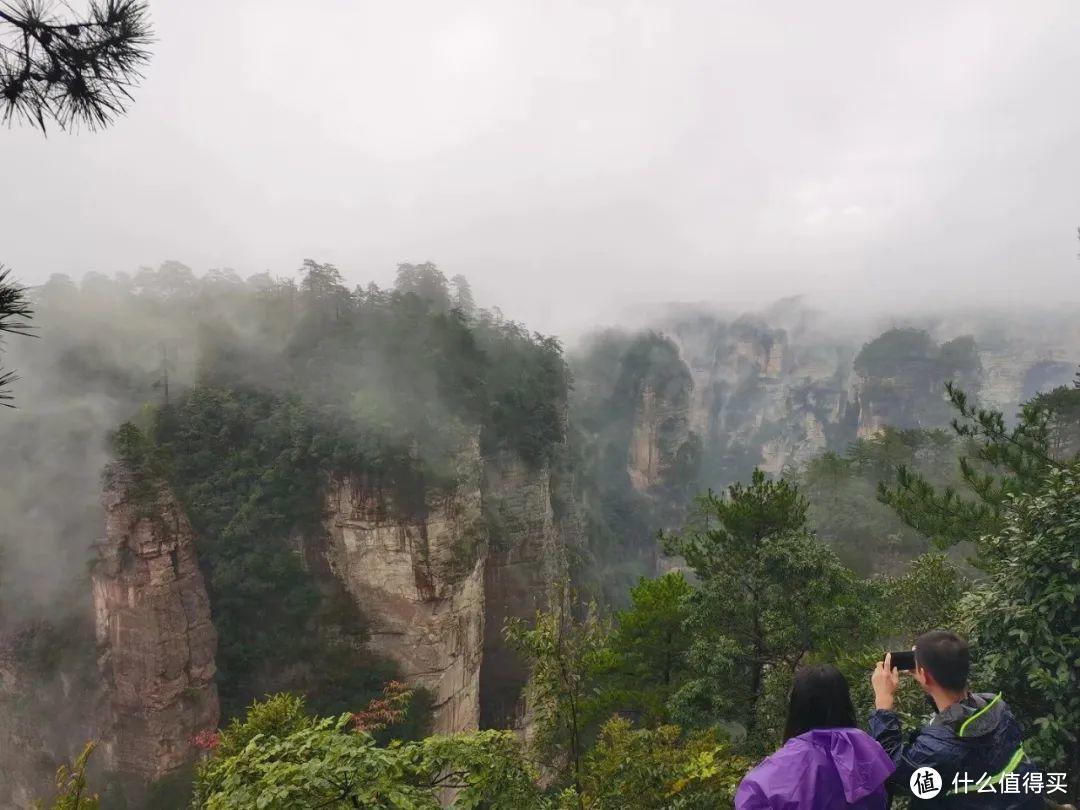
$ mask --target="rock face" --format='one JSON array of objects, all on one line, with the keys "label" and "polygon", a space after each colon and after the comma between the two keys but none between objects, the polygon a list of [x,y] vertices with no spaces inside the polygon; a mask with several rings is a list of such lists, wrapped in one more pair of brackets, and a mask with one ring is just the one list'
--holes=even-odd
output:
[{"label": "rock face", "polygon": [[938,345],[926,330],[894,327],[863,346],[853,364],[856,375],[854,397],[859,414],[857,433],[859,437],[873,435],[886,425],[901,428],[941,428],[947,426],[953,415],[951,405],[946,401],[945,384],[951,380],[973,395],[980,390],[983,372],[975,340],[969,336],[959,337]]},{"label": "rock face", "polygon": [[547,604],[551,587],[564,570],[562,547],[565,539],[553,506],[551,476],[546,468],[534,469],[509,456],[483,461],[475,441],[458,456],[456,483],[450,491],[427,490],[422,505],[405,508],[388,493],[357,477],[333,479],[326,489],[327,554],[331,570],[340,578],[367,618],[372,649],[395,662],[408,684],[425,688],[433,696],[433,733],[449,733],[475,729],[514,714],[525,675],[500,639],[503,622],[510,615],[528,615]]},{"label": "rock face", "polygon": [[[527,673],[501,639],[507,617],[527,617],[550,605],[554,587],[566,575],[566,543],[577,541],[577,519],[570,487],[545,464],[531,466],[507,451],[483,460],[475,438],[458,454],[453,486],[426,486],[419,501],[403,502],[400,495],[360,476],[336,476],[325,485],[325,536],[309,544],[326,564],[317,574],[341,583],[367,619],[368,647],[396,663],[404,680],[432,695],[433,733],[452,733],[486,726],[519,727],[525,724],[520,698]],[[216,639],[190,526],[180,507],[164,487],[141,492],[127,471],[112,469],[105,492],[106,532],[92,576],[97,637],[106,652],[102,662],[109,701],[104,760],[142,786],[175,772],[191,759],[190,736],[218,725],[218,701],[214,684]]]},{"label": "rock face", "polygon": [[483,581],[484,550],[487,542],[480,489],[480,473],[475,460],[464,465],[463,477],[451,493],[428,493],[420,512],[404,516],[388,494],[371,489],[362,479],[349,477],[332,480],[326,490],[326,526],[329,537],[328,554],[331,570],[340,577],[369,622],[370,648],[395,662],[407,683],[427,689],[433,697],[433,731],[439,734],[478,728],[479,720],[479,675],[482,658],[485,603]]},{"label": "rock face", "polygon": [[[680,564],[656,553],[655,530],[680,527],[693,494],[747,480],[755,466],[774,476],[796,471],[827,450],[844,452],[857,438],[872,436],[887,427],[947,430],[955,413],[945,394],[945,383],[953,379],[980,405],[1002,408],[1008,420],[1021,400],[1071,380],[1080,350],[1076,327],[1028,328],[994,337],[985,320],[927,322],[916,327],[886,328],[864,321],[848,327],[791,301],[760,315],[727,318],[702,307],[675,307],[651,328],[629,333],[613,330],[592,336],[573,359],[575,380],[573,411],[584,445],[583,498],[592,529],[590,549],[610,580],[663,569]],[[1060,443],[1066,453],[1080,443],[1080,428],[1073,434],[1063,428]]]},{"label": "rock face", "polygon": [[[665,476],[665,466],[677,436],[698,438],[699,474],[691,489],[718,488],[747,477],[756,465],[774,476],[801,465],[828,449],[842,450],[856,438],[873,435],[887,425],[903,428],[947,428],[954,413],[944,394],[945,381],[954,380],[982,404],[1003,409],[1008,419],[1023,399],[1071,379],[1077,338],[1054,329],[1052,334],[1010,334],[995,340],[964,336],[943,340],[920,328],[891,328],[874,335],[838,334],[833,324],[796,303],[762,315],[726,319],[706,311],[680,310],[657,322],[660,332],[642,332],[627,339],[622,361],[624,368],[639,344],[653,344],[648,365],[636,359],[635,368],[647,368],[638,387],[609,383],[611,398],[606,408],[618,420],[620,402],[633,409],[628,434],[608,437],[625,446],[630,487],[640,495],[651,491],[655,501],[671,497],[656,486]],[[578,364],[578,390],[595,402],[603,396],[603,382],[587,358]],[[960,320],[954,328],[986,332],[985,324]],[[676,348],[669,355],[655,348],[666,341]],[[597,435],[603,429],[587,425]]]},{"label": "rock face", "polygon": [[160,486],[141,491],[127,471],[115,466],[108,474],[103,501],[106,515],[106,536],[91,574],[97,639],[104,652],[101,664],[108,695],[110,721],[104,743],[105,759],[112,768],[144,785],[173,773],[190,761],[194,752],[188,739],[197,732],[218,727],[219,711],[214,679],[217,636],[211,621],[209,602],[195,553],[194,536],[187,518],[166,488]]},{"label": "rock face", "polygon": [[850,420],[848,394],[851,353],[842,346],[816,339],[793,344],[786,329],[774,328],[759,319],[742,318],[730,323],[701,316],[672,324],[671,338],[675,341],[693,379],[689,419],[691,427],[702,439],[702,474],[705,484],[718,487],[744,475],[755,465],[773,474],[818,454],[846,429]]},{"label": "rock face", "polygon": [[577,543],[579,531],[577,513],[568,482],[562,481],[546,466],[534,470],[512,454],[501,453],[486,465],[483,498],[491,529],[489,546],[484,567],[486,606],[483,660],[480,676],[481,704],[481,728],[521,728],[527,725],[521,694],[528,675],[517,656],[506,646],[502,633],[506,621],[511,618],[532,619],[537,610],[549,608],[558,596],[554,589],[567,575],[566,549]]},{"label": "rock face", "polygon": [[[103,715],[103,694],[94,654],[93,631],[89,624],[89,592],[71,595],[72,616],[55,620],[13,621],[10,615],[0,617],[0,808],[37,808],[36,800],[52,794],[56,767],[60,761],[70,761],[78,755],[86,741],[101,738]],[[55,658],[61,662],[62,672],[51,666]]]},{"label": "rock face", "polygon": [[681,451],[691,438],[689,412],[690,386],[668,390],[658,389],[652,385],[644,385],[634,414],[627,460],[627,471],[632,486],[640,493],[649,493],[666,486],[673,474],[677,474]]},{"label": "rock face", "polygon": [[622,471],[610,470],[607,474],[625,475],[631,489],[646,502],[651,512],[661,507],[655,516],[666,528],[679,518],[665,507],[681,498],[687,483],[696,477],[700,442],[691,422],[693,379],[674,342],[664,335],[647,333],[630,342],[619,363],[619,373],[606,397],[607,401],[595,418],[613,454],[625,453]]}]

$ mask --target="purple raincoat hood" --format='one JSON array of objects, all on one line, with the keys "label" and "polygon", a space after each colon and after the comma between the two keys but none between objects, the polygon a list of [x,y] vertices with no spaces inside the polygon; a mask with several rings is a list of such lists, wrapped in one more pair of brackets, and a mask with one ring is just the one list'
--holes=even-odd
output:
[{"label": "purple raincoat hood", "polygon": [[814,730],[789,740],[784,746],[753,769],[741,782],[735,798],[735,807],[740,810],[838,810],[843,807],[861,810],[884,810],[887,801],[884,783],[896,768],[890,758],[875,740],[861,730],[852,728]]}]

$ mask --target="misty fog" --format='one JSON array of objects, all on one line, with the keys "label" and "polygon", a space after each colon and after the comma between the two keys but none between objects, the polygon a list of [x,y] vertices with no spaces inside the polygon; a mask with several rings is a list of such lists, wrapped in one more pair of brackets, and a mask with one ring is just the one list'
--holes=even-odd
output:
[{"label": "misty fog", "polygon": [[466,273],[481,296],[532,327],[565,335],[620,317],[624,306],[655,301],[734,302],[740,309],[803,293],[822,303],[890,308],[988,301],[1006,305],[1076,298],[1080,110],[1070,101],[1080,61],[1074,38],[1080,10],[1067,0],[1024,6],[1004,2],[908,3],[902,9],[861,3],[593,2],[444,4],[432,2],[291,4],[198,1],[151,4],[158,42],[129,114],[108,131],[48,137],[26,128],[6,132],[0,150],[8,192],[0,201],[0,238],[5,262],[27,283],[42,283],[51,273],[130,272],[174,258],[194,267],[288,274],[304,256],[335,263],[350,282],[390,282],[397,261],[435,261],[447,274]]}]

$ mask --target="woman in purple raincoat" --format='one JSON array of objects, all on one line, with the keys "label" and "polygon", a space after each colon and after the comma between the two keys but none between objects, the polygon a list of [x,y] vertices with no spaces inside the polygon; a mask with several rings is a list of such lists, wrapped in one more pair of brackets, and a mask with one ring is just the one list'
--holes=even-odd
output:
[{"label": "woman in purple raincoat", "polygon": [[847,680],[834,666],[822,665],[803,668],[796,673],[792,688],[783,746],[748,773],[741,783],[735,797],[735,810],[884,810],[889,804],[884,782],[894,771],[894,764],[882,748],[872,737],[855,727],[855,715]]}]

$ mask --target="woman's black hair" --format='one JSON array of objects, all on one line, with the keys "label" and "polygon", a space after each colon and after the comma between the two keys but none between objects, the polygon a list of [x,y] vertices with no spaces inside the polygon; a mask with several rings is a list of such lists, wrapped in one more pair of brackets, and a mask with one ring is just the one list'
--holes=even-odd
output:
[{"label": "woman's black hair", "polygon": [[795,673],[790,696],[789,708],[784,733],[784,741],[814,729],[856,727],[855,713],[848,683],[841,672],[831,665],[815,665],[801,668]]}]

